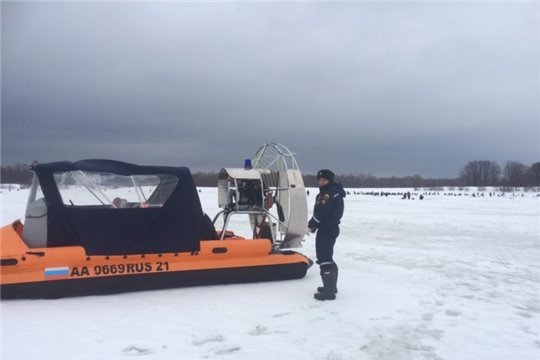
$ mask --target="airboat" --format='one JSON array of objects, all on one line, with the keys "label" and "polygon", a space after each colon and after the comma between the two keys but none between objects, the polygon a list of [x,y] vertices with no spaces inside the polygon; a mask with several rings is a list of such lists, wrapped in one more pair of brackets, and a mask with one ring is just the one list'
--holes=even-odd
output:
[{"label": "airboat", "polygon": [[[309,258],[291,249],[301,247],[307,220],[307,203],[305,187],[294,154],[281,144],[267,143],[260,148],[252,159],[246,159],[244,168],[222,168],[217,179],[219,211],[212,220],[204,211],[192,176],[188,167],[142,166],[111,160],[88,160],[39,164],[32,167],[34,174],[24,218],[0,229],[0,293],[2,299],[25,298],[56,298],[154,290],[192,286],[271,281],[303,278],[312,264]],[[242,237],[229,228],[232,217],[244,217],[252,235]]]}]

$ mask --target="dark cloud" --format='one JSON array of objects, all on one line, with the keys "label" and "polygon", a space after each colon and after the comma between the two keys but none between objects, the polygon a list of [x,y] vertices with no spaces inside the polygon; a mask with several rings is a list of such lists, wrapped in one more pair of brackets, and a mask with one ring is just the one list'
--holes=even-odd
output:
[{"label": "dark cloud", "polygon": [[326,166],[340,173],[372,173],[376,175],[420,175],[426,177],[455,177],[468,160],[487,159],[502,164],[509,159],[529,164],[539,161],[539,32],[538,3],[133,3],[113,2],[55,3],[7,2],[2,4],[2,163],[110,158],[143,164],[188,165],[195,171],[215,171],[224,166],[241,166],[266,141],[280,142],[298,154],[299,166],[308,174]]}]

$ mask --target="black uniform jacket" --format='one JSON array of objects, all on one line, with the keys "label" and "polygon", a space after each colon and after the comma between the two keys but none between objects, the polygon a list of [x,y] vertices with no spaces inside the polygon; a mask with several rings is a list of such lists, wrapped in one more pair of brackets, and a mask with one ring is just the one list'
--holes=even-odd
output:
[{"label": "black uniform jacket", "polygon": [[313,216],[308,223],[308,227],[311,229],[325,228],[339,225],[344,211],[344,198],[346,194],[341,184],[333,181],[320,188],[320,191],[316,198],[316,202],[314,207]]}]

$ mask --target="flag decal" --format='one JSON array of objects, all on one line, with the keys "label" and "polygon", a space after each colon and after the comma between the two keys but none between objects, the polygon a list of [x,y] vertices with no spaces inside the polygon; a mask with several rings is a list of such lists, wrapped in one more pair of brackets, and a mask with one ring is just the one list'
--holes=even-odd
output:
[{"label": "flag decal", "polygon": [[70,267],[67,266],[63,267],[45,268],[45,278],[48,279],[59,279],[68,278],[69,276],[69,268]]}]

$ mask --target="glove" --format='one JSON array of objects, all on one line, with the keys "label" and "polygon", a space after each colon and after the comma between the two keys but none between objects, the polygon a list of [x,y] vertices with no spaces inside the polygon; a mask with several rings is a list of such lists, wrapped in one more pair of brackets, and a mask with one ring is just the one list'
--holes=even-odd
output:
[{"label": "glove", "polygon": [[307,228],[306,235],[309,236],[311,234],[316,232],[316,229],[314,228]]}]

